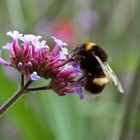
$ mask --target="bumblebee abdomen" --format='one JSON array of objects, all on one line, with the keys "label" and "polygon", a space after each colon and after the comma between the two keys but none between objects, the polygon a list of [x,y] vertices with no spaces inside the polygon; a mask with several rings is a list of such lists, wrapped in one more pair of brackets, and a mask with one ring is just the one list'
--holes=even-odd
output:
[{"label": "bumblebee abdomen", "polygon": [[93,94],[97,94],[101,92],[104,88],[105,86],[108,82],[108,81],[107,77],[98,77],[97,79],[97,77],[93,79],[90,77],[88,77],[84,87],[85,89],[86,90],[92,93]]},{"label": "bumblebee abdomen", "polygon": [[[86,83],[84,88],[86,88],[84,89],[93,94],[98,94],[99,93],[104,89],[105,85],[101,86],[96,85],[91,83],[87,83],[87,85]],[[88,82],[88,81],[87,80],[87,82]]]}]

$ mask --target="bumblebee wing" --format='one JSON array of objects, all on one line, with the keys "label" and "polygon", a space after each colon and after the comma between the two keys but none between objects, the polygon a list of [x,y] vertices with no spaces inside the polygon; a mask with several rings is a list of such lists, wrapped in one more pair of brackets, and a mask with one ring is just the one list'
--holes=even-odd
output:
[{"label": "bumblebee wing", "polygon": [[114,83],[117,87],[119,91],[119,92],[124,93],[123,87],[122,86],[120,82],[115,74],[111,68],[108,63],[106,63],[104,64],[98,56],[94,55],[96,59],[99,63],[104,73],[107,77],[108,79],[114,82]]},{"label": "bumblebee wing", "polygon": [[105,65],[98,56],[94,55],[96,59],[99,63],[104,73],[109,80],[112,80],[109,74],[110,74],[109,71]]},{"label": "bumblebee wing", "polygon": [[111,68],[107,62],[106,65],[106,69],[107,67],[109,74],[110,72],[110,76],[112,80],[117,87],[120,92],[123,93],[124,93],[124,90],[119,80]]}]

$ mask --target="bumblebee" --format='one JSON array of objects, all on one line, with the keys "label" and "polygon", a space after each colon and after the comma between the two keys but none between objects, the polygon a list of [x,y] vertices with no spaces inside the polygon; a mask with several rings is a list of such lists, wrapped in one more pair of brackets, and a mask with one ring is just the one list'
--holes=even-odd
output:
[{"label": "bumblebee", "polygon": [[124,91],[120,82],[115,74],[111,68],[108,63],[108,56],[106,52],[98,45],[94,43],[85,43],[75,48],[77,49],[72,50],[72,54],[71,55],[72,61],[79,63],[80,67],[84,74],[82,78],[80,78],[80,81],[82,81],[84,89],[89,92],[93,94],[97,94],[101,92],[109,81],[113,81],[113,83],[117,86],[118,90],[122,93],[124,93]]}]

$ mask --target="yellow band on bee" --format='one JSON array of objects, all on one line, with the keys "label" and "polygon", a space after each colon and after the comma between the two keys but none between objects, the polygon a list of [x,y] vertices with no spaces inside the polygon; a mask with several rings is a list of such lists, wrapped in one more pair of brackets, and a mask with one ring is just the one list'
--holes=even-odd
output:
[{"label": "yellow band on bee", "polygon": [[92,82],[97,85],[102,86],[107,83],[108,83],[108,81],[107,77],[102,77],[104,78],[94,78],[94,80]]},{"label": "yellow band on bee", "polygon": [[94,43],[88,43],[85,48],[85,51],[88,51],[92,49],[96,44]]}]

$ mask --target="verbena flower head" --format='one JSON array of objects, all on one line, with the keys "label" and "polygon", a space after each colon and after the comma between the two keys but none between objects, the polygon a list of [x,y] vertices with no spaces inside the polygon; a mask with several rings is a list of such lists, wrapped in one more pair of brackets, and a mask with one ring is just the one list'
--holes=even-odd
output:
[{"label": "verbena flower head", "polygon": [[71,61],[70,63],[68,58],[67,60],[68,51],[66,47],[63,46],[67,46],[67,44],[60,40],[53,37],[55,44],[52,49],[50,49],[45,40],[40,41],[41,37],[42,36],[28,35],[30,34],[25,35],[21,34],[16,31],[11,32],[11,31],[6,34],[11,37],[12,37],[12,41],[3,46],[3,49],[7,49],[10,52],[9,61],[7,61],[0,57],[0,63],[6,66],[9,66],[14,68],[19,71],[22,75],[26,76],[29,79],[33,81],[37,81],[41,78],[47,79],[51,79],[51,89],[52,89],[58,94],[62,96],[71,93],[75,93],[79,95],[81,99],[85,97],[84,96],[82,92],[82,87],[78,85],[78,87],[75,83],[78,77],[82,72],[76,64],[73,65]]}]

